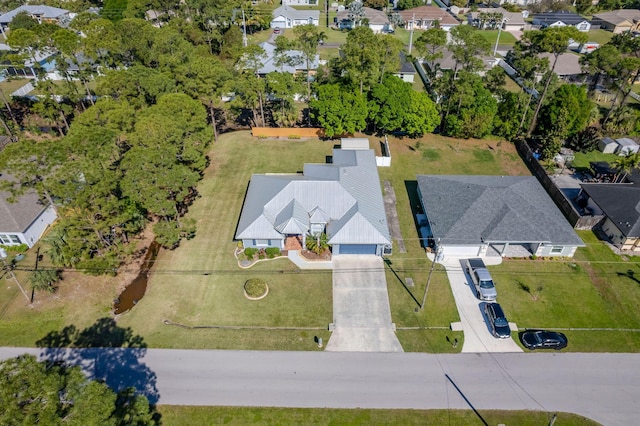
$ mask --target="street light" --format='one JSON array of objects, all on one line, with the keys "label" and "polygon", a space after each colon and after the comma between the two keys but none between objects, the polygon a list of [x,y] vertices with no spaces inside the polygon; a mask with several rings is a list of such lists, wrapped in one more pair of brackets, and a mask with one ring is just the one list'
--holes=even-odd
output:
[{"label": "street light", "polygon": [[508,18],[504,17],[503,17],[500,24],[499,29],[499,30],[495,46],[493,54],[494,59],[497,53],[497,52],[500,36],[502,29],[505,23],[509,21]]}]

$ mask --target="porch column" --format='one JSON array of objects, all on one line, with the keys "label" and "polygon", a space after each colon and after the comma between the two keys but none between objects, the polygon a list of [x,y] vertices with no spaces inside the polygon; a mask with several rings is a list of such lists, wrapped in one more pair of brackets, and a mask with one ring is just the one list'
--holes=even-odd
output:
[{"label": "porch column", "polygon": [[509,243],[504,243],[504,245],[500,254],[502,256],[500,257],[504,257],[507,255],[505,254],[508,247],[509,247]]}]

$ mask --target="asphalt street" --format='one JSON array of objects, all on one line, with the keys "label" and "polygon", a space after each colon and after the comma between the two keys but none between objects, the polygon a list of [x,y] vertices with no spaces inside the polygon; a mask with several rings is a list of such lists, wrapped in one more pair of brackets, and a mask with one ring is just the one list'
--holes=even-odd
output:
[{"label": "asphalt street", "polygon": [[[89,374],[94,370],[110,371],[119,376],[122,387],[128,378],[139,384],[142,373],[151,376],[159,404],[197,405],[363,408],[462,409],[470,407],[461,394],[481,413],[486,409],[519,409],[540,410],[551,413],[561,411],[578,413],[606,425],[624,425],[637,424],[640,396],[640,354],[521,353],[479,354],[363,353],[329,352],[291,352],[172,350],[150,349],[136,352],[135,369],[131,370],[131,356],[122,356],[130,349],[85,349],[68,351],[63,355],[86,368]],[[0,348],[0,358],[7,358],[26,351],[39,354],[39,349]],[[130,360],[125,363],[114,365],[114,360]],[[99,363],[110,363],[108,368]]]}]

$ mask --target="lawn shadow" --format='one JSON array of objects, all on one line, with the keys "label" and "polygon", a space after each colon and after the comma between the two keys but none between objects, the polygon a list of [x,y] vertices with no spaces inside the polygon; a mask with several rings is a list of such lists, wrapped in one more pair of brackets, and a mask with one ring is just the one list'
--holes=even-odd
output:
[{"label": "lawn shadow", "polygon": [[401,284],[419,308],[421,305],[420,303],[409,289],[404,281],[396,272],[392,267],[392,262],[390,259],[386,258],[385,257],[384,262],[385,264],[394,275],[396,278]]},{"label": "lawn shadow", "polygon": [[116,392],[120,392],[128,388],[133,387],[136,393],[145,396],[151,405],[156,405],[160,397],[156,385],[157,379],[156,375],[141,359],[145,356],[147,346],[142,337],[134,334],[131,328],[119,327],[113,318],[101,318],[92,325],[80,331],[73,325],[68,326],[59,331],[53,331],[35,343],[42,349],[41,358],[47,361],[81,367],[84,372],[92,379],[103,382]]},{"label": "lawn shadow", "polygon": [[630,279],[636,283],[640,285],[640,279],[636,278],[635,273],[636,272],[630,269],[623,273],[621,272],[616,272],[617,276],[624,277],[626,277]]}]

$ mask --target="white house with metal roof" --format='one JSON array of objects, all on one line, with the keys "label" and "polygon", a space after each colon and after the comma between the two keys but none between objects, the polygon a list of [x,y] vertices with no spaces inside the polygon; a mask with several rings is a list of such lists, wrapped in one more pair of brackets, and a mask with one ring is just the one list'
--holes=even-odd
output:
[{"label": "white house with metal roof", "polygon": [[[271,72],[287,72],[295,75],[307,73],[303,52],[295,50],[288,50],[282,53],[283,60],[278,64],[278,55],[276,52],[276,46],[268,42],[263,42],[258,45],[266,52],[262,58],[262,66],[256,71],[259,76],[264,77]],[[309,75],[314,75],[319,66],[320,60],[319,54],[310,60],[309,67]]]},{"label": "white house with metal roof", "polygon": [[471,257],[482,256],[527,257],[532,255],[572,257],[577,248],[586,246],[534,176],[479,176],[417,175],[418,194],[427,218],[430,236],[438,251],[439,256]]},{"label": "white house with metal roof", "polygon": [[14,246],[22,244],[32,247],[40,238],[48,227],[58,218],[55,209],[49,205],[43,205],[38,199],[37,195],[33,192],[22,195],[16,202],[12,203],[8,202],[9,194],[3,191],[0,195],[0,244],[7,246]]},{"label": "white house with metal roof", "polygon": [[296,26],[310,24],[317,26],[319,25],[319,10],[299,10],[289,6],[280,6],[272,12],[272,20],[270,24],[270,28],[292,28]]},{"label": "white house with metal roof", "polygon": [[69,10],[43,5],[23,5],[4,14],[0,15],[0,28],[4,36],[4,31],[8,26],[16,15],[22,12],[26,13],[31,17],[40,23],[47,22],[62,25],[67,25],[70,21]]},{"label": "white house with metal roof", "polygon": [[304,164],[303,174],[254,174],[251,179],[240,218],[235,238],[242,241],[245,247],[265,248],[277,247],[283,250],[293,247],[300,248],[305,246],[307,236],[326,233],[334,255],[351,254],[366,254],[383,255],[385,248],[391,249],[391,240],[386,217],[374,151],[357,140],[342,139],[342,148],[333,150],[332,162],[325,164]]}]

